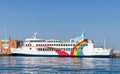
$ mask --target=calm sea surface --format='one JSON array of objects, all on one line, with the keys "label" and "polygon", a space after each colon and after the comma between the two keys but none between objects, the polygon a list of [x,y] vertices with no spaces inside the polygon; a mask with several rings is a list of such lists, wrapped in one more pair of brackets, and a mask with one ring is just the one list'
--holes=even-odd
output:
[{"label": "calm sea surface", "polygon": [[28,73],[33,74],[45,74],[43,73],[48,74],[120,74],[120,59],[118,58],[71,58],[55,57],[17,57],[7,56],[5,57],[0,57],[0,74],[21,74],[19,73],[27,74],[25,73],[30,74]]}]

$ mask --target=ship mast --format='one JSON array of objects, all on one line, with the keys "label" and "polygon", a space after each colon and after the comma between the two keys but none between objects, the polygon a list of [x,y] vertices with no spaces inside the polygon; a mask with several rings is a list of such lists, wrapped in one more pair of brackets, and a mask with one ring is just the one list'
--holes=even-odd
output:
[{"label": "ship mast", "polygon": [[4,28],[5,40],[8,40],[6,31],[6,27],[4,27]]},{"label": "ship mast", "polygon": [[37,38],[37,34],[39,33],[35,32],[33,38],[36,39]]},{"label": "ship mast", "polygon": [[104,50],[106,46],[106,40],[104,36]]}]

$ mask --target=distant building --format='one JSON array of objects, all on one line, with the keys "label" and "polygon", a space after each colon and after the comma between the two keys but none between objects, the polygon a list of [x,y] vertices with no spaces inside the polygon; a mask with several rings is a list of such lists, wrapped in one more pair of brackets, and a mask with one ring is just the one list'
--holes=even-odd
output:
[{"label": "distant building", "polygon": [[22,41],[18,40],[1,40],[0,43],[0,54],[10,54],[11,52],[10,48],[17,48],[21,46],[22,46]]}]

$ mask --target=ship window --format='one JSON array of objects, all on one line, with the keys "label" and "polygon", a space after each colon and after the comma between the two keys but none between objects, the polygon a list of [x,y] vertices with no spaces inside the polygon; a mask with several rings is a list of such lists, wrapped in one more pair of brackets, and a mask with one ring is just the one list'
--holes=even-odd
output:
[{"label": "ship window", "polygon": [[41,50],[42,52],[42,47]]},{"label": "ship window", "polygon": [[52,47],[51,50],[52,51],[53,51]]},{"label": "ship window", "polygon": [[42,51],[42,49],[39,50]]},{"label": "ship window", "polygon": [[39,48],[36,49],[39,51],[41,51],[41,49]]},{"label": "ship window", "polygon": [[53,47],[52,50],[53,52]]},{"label": "ship window", "polygon": [[67,51],[67,48],[64,50]]},{"label": "ship window", "polygon": [[68,51],[68,48],[66,48],[66,51]]},{"label": "ship window", "polygon": [[66,51],[68,51],[68,48],[66,48]]},{"label": "ship window", "polygon": [[72,50],[70,49],[69,47],[68,51]]}]

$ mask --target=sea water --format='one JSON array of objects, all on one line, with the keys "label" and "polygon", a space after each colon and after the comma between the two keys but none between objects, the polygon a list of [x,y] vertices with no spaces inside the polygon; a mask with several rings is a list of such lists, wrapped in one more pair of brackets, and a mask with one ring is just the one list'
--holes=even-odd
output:
[{"label": "sea water", "polygon": [[16,57],[11,56],[8,56],[4,57],[0,57],[0,74],[120,74],[120,59],[118,58],[79,58],[75,57],[77,58],[63,57],[20,57],[16,56]]}]

